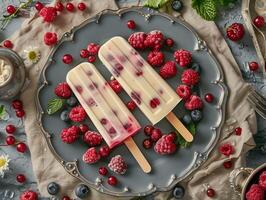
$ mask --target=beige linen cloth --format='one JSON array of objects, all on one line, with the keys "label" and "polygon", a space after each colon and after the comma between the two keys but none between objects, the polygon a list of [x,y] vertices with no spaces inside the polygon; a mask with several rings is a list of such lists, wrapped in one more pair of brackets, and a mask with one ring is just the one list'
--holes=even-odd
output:
[{"label": "beige linen cloth", "polygon": [[[222,163],[229,159],[221,155],[218,150],[220,144],[228,142],[234,145],[236,151],[229,157],[235,162],[234,167],[238,167],[244,164],[244,153],[254,146],[252,134],[256,132],[256,121],[254,111],[246,101],[246,97],[249,90],[249,86],[243,82],[240,71],[226,43],[214,22],[207,22],[200,18],[190,7],[191,0],[184,0],[185,8],[182,15],[184,19],[194,27],[202,38],[205,40],[222,66],[225,76],[225,80],[229,90],[229,95],[226,108],[226,121],[223,126],[220,141],[205,164],[187,180],[181,183],[186,189],[185,199],[191,200],[206,199],[206,188],[208,184],[216,191],[216,196],[212,199],[228,200],[232,199],[232,194],[228,182],[228,177],[231,170],[224,169]],[[77,11],[71,14],[65,11],[58,16],[54,23],[48,24],[42,22],[42,19],[35,14],[32,18],[25,20],[20,30],[12,35],[10,38],[14,43],[14,50],[21,54],[29,46],[35,46],[39,48],[41,52],[41,60],[33,67],[28,69],[28,76],[31,81],[30,86],[22,93],[21,98],[24,103],[27,115],[25,119],[25,127],[28,140],[28,144],[31,154],[33,168],[38,184],[39,189],[42,196],[49,196],[46,189],[48,183],[52,181],[60,183],[61,187],[61,195],[68,195],[74,198],[73,189],[80,182],[64,171],[63,167],[57,162],[49,150],[36,120],[36,109],[34,99],[40,72],[46,61],[51,48],[47,47],[43,42],[43,36],[45,32],[50,31],[56,32],[60,38],[60,36],[74,26],[79,24],[84,20],[102,10],[107,8],[118,9],[114,0],[86,0],[89,9],[88,12],[81,12]],[[107,200],[116,199],[115,197],[107,196],[92,189],[90,195],[87,199],[94,200]],[[171,192],[153,194],[155,200],[165,200],[171,198]],[[233,133],[236,126],[241,126],[243,130],[241,136],[237,136]],[[129,199],[127,198],[118,198],[121,199]]]}]

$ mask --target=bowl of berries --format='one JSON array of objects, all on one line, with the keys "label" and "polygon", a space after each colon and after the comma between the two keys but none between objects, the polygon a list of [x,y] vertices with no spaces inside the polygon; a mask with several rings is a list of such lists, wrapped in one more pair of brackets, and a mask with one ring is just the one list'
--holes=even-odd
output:
[{"label": "bowl of berries", "polygon": [[238,168],[231,172],[230,177],[230,183],[232,187],[236,193],[237,194],[241,196],[241,200],[264,200],[266,196],[266,162],[255,169],[249,168]]},{"label": "bowl of berries", "polygon": [[43,70],[37,95],[36,102],[39,109],[39,115],[38,120],[45,138],[52,153],[68,173],[76,177],[88,186],[106,194],[118,196],[144,196],[157,191],[166,191],[171,189],[180,181],[186,178],[206,161],[209,154],[215,146],[219,138],[221,127],[223,123],[227,93],[227,88],[223,81],[223,74],[219,64],[203,40],[199,38],[192,28],[181,20],[156,11],[140,7],[132,7],[116,11],[110,10],[105,10],[64,35],[54,48]]}]

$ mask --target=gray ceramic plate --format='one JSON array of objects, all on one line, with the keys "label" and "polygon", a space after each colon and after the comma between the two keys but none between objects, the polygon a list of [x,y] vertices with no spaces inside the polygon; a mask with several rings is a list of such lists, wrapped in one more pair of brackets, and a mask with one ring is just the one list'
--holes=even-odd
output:
[{"label": "gray ceramic plate", "polygon": [[[40,79],[40,87],[37,96],[37,101],[40,111],[39,120],[45,137],[50,147],[56,158],[65,168],[68,173],[78,178],[92,188],[96,189],[104,193],[119,196],[143,196],[158,191],[165,191],[170,189],[177,183],[185,178],[195,170],[207,159],[210,152],[216,144],[220,134],[220,128],[223,122],[224,117],[225,101],[227,94],[227,89],[223,82],[223,76],[220,67],[205,44],[188,25],[181,20],[145,8],[133,7],[134,8],[123,9],[118,11],[106,10],[100,13],[95,17],[86,21],[65,35],[56,47],[51,54]],[[53,90],[58,83],[64,81],[67,73],[71,68],[82,61],[79,55],[80,49],[85,48],[89,42],[103,43],[113,36],[119,35],[127,38],[132,32],[127,28],[126,23],[130,19],[134,19],[137,25],[137,31],[141,31],[148,32],[152,30],[161,30],[166,36],[174,39],[176,44],[176,48],[184,48],[193,52],[193,60],[201,65],[201,82],[197,92],[202,97],[208,92],[214,93],[215,101],[211,104],[205,103],[203,112],[204,117],[197,127],[197,134],[191,148],[179,149],[174,155],[168,156],[161,156],[157,154],[152,150],[145,150],[142,146],[142,142],[145,137],[142,131],[134,137],[134,139],[151,164],[152,168],[152,173],[146,174],[142,171],[124,144],[112,151],[111,156],[120,154],[125,158],[129,168],[127,172],[124,176],[116,176],[119,181],[119,185],[115,187],[109,186],[105,178],[99,177],[98,172],[98,166],[106,166],[110,158],[103,160],[96,164],[92,165],[85,164],[82,160],[83,153],[87,150],[88,146],[81,141],[76,142],[72,145],[68,145],[61,142],[60,135],[60,130],[68,125],[60,120],[60,113],[50,116],[45,113],[48,100],[55,96]],[[62,56],[67,53],[72,54],[75,58],[73,63],[69,67],[61,62]],[[143,127],[149,123],[146,117],[136,108],[134,114]],[[157,126],[165,133],[173,131],[173,127],[164,119]],[[110,79],[111,75],[97,59],[96,66],[106,79]],[[179,76],[168,81],[169,84],[174,88],[179,84],[180,80],[181,68],[179,68]],[[174,112],[180,117],[185,113],[182,103],[175,108]],[[172,59],[172,52],[165,50],[167,59]],[[129,100],[129,97],[124,93],[119,96],[125,101]],[[92,123],[88,121],[90,128],[95,129]],[[145,52],[143,54],[146,58],[146,53]]]}]

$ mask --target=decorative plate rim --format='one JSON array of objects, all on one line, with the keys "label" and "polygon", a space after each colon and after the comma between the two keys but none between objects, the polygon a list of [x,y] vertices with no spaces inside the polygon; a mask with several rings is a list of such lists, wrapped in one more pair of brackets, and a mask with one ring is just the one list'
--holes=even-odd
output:
[{"label": "decorative plate rim", "polygon": [[[35,99],[37,114],[37,121],[43,135],[44,136],[49,148],[56,159],[65,169],[69,174],[77,178],[82,182],[92,188],[102,193],[114,196],[128,197],[145,196],[157,192],[163,192],[171,190],[177,183],[185,179],[190,175],[204,163],[216,145],[220,137],[220,131],[225,119],[225,107],[228,94],[228,89],[224,82],[224,78],[223,71],[219,63],[211,51],[207,46],[206,42],[200,38],[194,29],[181,17],[177,18],[161,12],[150,9],[148,9],[149,13],[146,13],[142,10],[146,7],[140,6],[133,6],[119,9],[118,10],[106,9],[100,12],[93,17],[85,20],[79,25],[74,27],[68,32],[64,33],[57,45],[53,48],[48,57],[48,59],[41,72],[39,79],[39,86],[35,95]],[[171,177],[171,181],[167,187],[157,187],[153,185],[149,185],[149,190],[143,192],[127,193],[128,191],[126,187],[123,192],[115,192],[110,190],[101,184],[101,180],[97,180],[93,183],[88,181],[85,177],[82,176],[78,169],[78,160],[70,161],[65,161],[57,154],[51,142],[52,135],[44,129],[42,122],[42,118],[44,114],[44,110],[41,105],[39,98],[40,92],[49,84],[46,78],[46,71],[48,67],[53,61],[52,57],[60,45],[64,42],[73,40],[75,32],[86,25],[93,22],[98,23],[102,16],[108,14],[116,15],[120,17],[127,12],[136,12],[142,16],[147,20],[153,16],[160,16],[170,20],[171,24],[177,22],[181,24],[190,31],[191,31],[198,42],[195,50],[200,51],[202,50],[207,52],[215,63],[218,68],[218,78],[212,83],[220,86],[222,92],[216,108],[219,113],[219,124],[215,127],[210,127],[215,136],[211,144],[205,152],[194,152],[194,159],[192,167],[181,177]]]}]

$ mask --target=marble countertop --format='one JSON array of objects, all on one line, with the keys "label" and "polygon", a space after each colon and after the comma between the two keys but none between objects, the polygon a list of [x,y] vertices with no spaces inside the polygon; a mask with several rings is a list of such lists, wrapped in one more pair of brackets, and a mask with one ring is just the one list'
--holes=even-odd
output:
[{"label": "marble countertop", "polygon": [[[15,148],[9,147],[0,147],[0,154],[8,154],[12,160],[9,171],[4,178],[0,178],[0,200],[18,199],[18,195],[23,191],[27,189],[37,190],[37,185],[32,171],[32,167],[29,152],[22,154],[17,152]],[[260,73],[256,74],[251,73],[248,71],[247,64],[250,61],[257,61],[255,50],[250,36],[246,34],[244,39],[239,43],[232,42],[226,39],[231,49],[234,56],[238,63],[243,75],[244,79],[266,95],[266,81]],[[229,24],[236,22],[244,23],[241,14],[241,1],[238,1],[233,7],[220,12],[220,17],[215,21],[223,34],[225,34],[225,28]],[[0,104],[4,104],[6,106],[9,116],[6,121],[0,121],[0,144],[5,143],[5,135],[4,131],[6,123],[11,123],[18,126],[17,139],[21,141],[26,141],[26,136],[23,127],[23,121],[22,121],[15,117],[15,114],[10,107],[10,103],[1,101]],[[262,163],[266,162],[266,144],[265,149],[257,148],[248,152],[246,156],[247,160],[247,165],[251,167],[255,167]],[[0,41],[2,41],[19,28],[22,20],[21,18],[17,18],[10,23],[6,30],[0,33]],[[257,120],[258,124],[258,132],[255,137],[255,140],[260,141],[262,137],[266,142],[266,121],[258,116]],[[16,4],[18,1],[8,0],[0,0],[0,13],[3,12],[7,4]],[[16,175],[22,173],[28,178],[25,184],[19,184],[16,180]],[[134,3],[134,0],[118,0],[119,4],[130,1]],[[50,1],[42,1],[46,3]]]}]

